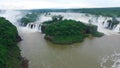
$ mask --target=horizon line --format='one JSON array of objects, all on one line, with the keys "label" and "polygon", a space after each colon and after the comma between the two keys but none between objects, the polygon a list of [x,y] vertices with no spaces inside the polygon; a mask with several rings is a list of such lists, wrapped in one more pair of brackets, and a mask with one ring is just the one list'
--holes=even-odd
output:
[{"label": "horizon line", "polygon": [[40,9],[38,10],[50,9],[59,9],[57,10],[62,9],[96,9],[109,8],[120,8],[120,7],[86,7],[82,8],[36,8],[26,9],[28,8],[24,9],[26,8],[20,9],[0,9],[1,10],[37,10]]}]

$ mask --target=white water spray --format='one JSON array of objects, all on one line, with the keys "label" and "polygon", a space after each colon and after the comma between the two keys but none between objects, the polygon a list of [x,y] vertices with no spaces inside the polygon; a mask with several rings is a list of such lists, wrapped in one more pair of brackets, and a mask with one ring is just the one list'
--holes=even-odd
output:
[{"label": "white water spray", "polygon": [[[65,18],[63,19],[70,19],[83,22],[84,23],[90,24],[89,23],[99,26],[98,27],[98,31],[101,32],[102,32],[107,35],[118,34],[119,34],[120,30],[120,24],[119,24],[112,30],[106,29],[107,25],[108,27],[108,22],[106,21],[113,19],[110,17],[98,16],[82,13],[68,13],[58,12],[60,13],[56,12],[51,12],[50,15],[46,16],[45,17],[44,13],[40,15],[37,21],[32,23],[27,24],[26,28],[25,26],[26,30],[34,32],[38,31],[39,33],[41,28],[40,26],[39,26],[42,22],[47,21],[52,19],[52,16],[57,15],[61,15]],[[21,20],[19,19],[21,18],[26,14],[23,14],[23,13],[19,11],[7,10],[8,11],[4,11],[0,13],[0,16],[3,17],[4,17],[10,21],[10,22],[18,27],[19,27],[20,22],[17,20]],[[120,18],[116,18],[119,20],[120,20]],[[31,24],[35,23],[34,24],[34,25]],[[33,28],[30,28],[31,27]]]},{"label": "white water spray", "polygon": [[101,68],[120,68],[120,53],[116,53],[115,51],[115,53],[108,56],[103,57],[100,64]]},{"label": "white water spray", "polygon": [[6,10],[1,13],[0,14],[1,17],[4,17],[12,23],[13,25],[18,26],[19,26],[19,24],[18,20],[23,17],[23,13],[19,11],[10,10]]}]

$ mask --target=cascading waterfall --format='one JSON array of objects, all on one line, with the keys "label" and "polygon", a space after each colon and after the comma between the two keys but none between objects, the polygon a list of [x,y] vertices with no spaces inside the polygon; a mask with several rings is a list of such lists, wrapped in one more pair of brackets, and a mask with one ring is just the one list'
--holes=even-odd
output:
[{"label": "cascading waterfall", "polygon": [[114,22],[114,19],[110,17],[106,17],[106,18],[103,23],[104,28],[112,30],[116,32],[120,32],[120,24],[118,20],[116,18]]},{"label": "cascading waterfall", "polygon": [[119,24],[116,24],[108,22],[110,19],[112,22],[113,18],[111,17],[99,16],[88,14],[87,15],[84,13],[61,13],[63,12],[60,13],[54,12],[49,13],[52,15],[49,15],[49,19],[45,18],[47,19],[43,19],[47,16],[40,16],[40,19],[44,18],[42,19],[44,20],[40,22],[42,22],[48,20],[50,20],[50,16],[51,17],[55,15],[59,15],[63,16],[64,19],[70,19],[83,22],[89,24],[90,24],[90,23],[98,26],[98,31],[102,32],[108,35],[113,34],[118,34],[118,32],[120,32],[119,28],[120,28]]},{"label": "cascading waterfall", "polygon": [[120,32],[120,23],[116,26],[115,30],[116,32]]},{"label": "cascading waterfall", "polygon": [[112,19],[108,17],[106,17],[102,23],[103,23],[103,27],[106,28],[108,27],[109,23],[107,21]]},{"label": "cascading waterfall", "polygon": [[[90,23],[98,26],[98,31],[102,32],[107,35],[114,34],[118,34],[119,31],[120,33],[120,23],[115,24],[107,22],[110,20],[112,20],[112,17],[98,16],[93,15],[84,13],[66,13],[60,12],[62,13],[55,12],[51,12],[49,16],[45,16],[44,14],[41,14],[39,18],[36,22],[32,23],[27,24],[26,28],[25,26],[26,30],[31,31],[36,31],[41,32],[40,29],[41,29],[40,24],[40,23],[44,22],[45,21],[51,20],[51,17],[55,15],[61,15],[65,18],[63,19],[72,19],[78,21],[80,21],[86,23]],[[4,17],[10,21],[15,25],[18,27],[20,23],[21,22],[18,22],[19,19],[25,15],[23,13],[19,11],[14,11],[10,10],[8,11],[4,11],[0,13],[0,16],[3,17]],[[120,21],[120,18],[117,18],[118,21]],[[41,22],[39,23],[35,23],[37,22]]]},{"label": "cascading waterfall", "polygon": [[41,14],[38,19],[38,20],[32,23],[28,23],[26,27],[25,28],[26,31],[29,32],[27,31],[32,32],[41,32],[41,30],[42,22],[46,21],[51,20],[51,16],[47,16],[43,14]]},{"label": "cascading waterfall", "polygon": [[41,25],[43,24],[35,23],[28,23],[26,27],[28,29],[32,31],[36,31],[41,32]]}]

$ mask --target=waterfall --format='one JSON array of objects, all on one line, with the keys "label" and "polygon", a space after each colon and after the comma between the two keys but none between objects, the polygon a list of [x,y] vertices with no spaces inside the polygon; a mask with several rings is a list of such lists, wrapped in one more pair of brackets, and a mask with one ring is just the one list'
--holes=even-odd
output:
[{"label": "waterfall", "polygon": [[103,22],[103,26],[104,28],[108,28],[112,26],[111,25],[108,21],[108,20],[112,20],[112,18],[110,17],[105,17],[104,21]]},{"label": "waterfall", "polygon": [[[118,18],[106,17],[103,22],[103,27],[106,29],[110,30],[114,32],[120,32],[120,25],[119,20],[116,19]],[[99,25],[98,24],[98,26],[99,26]]]},{"label": "waterfall", "polygon": [[35,23],[28,23],[26,27],[28,30],[36,32],[41,32],[41,25],[43,24]]},{"label": "waterfall", "polygon": [[114,31],[119,32],[120,32],[120,24],[118,24],[114,30]]},{"label": "waterfall", "polygon": [[[90,23],[94,25],[98,26],[98,31],[108,35],[114,34],[118,34],[119,31],[120,33],[120,23],[115,24],[117,23],[115,22],[116,23],[112,23],[108,22],[108,20],[112,20],[113,18],[111,17],[99,16],[83,13],[65,13],[59,12],[61,13],[57,12],[53,12],[49,13],[51,14],[50,16],[46,16],[43,14],[40,15],[38,20],[36,22],[32,23],[28,23],[26,27],[25,28],[18,25],[20,24],[19,19],[21,19],[25,14],[25,12],[18,11],[14,11],[10,10],[12,11],[8,10],[10,11],[4,11],[0,13],[0,16],[3,17],[4,17],[9,20],[13,24],[17,26],[17,28],[19,27],[23,28],[23,30],[27,31],[25,32],[29,31],[32,32],[30,31],[35,32],[41,32],[41,27],[42,23],[41,25],[42,22],[47,21],[52,19],[51,17],[55,15],[61,15],[65,18],[63,19],[70,19],[78,21],[80,21],[87,24]],[[120,17],[115,18],[120,22]]]},{"label": "waterfall", "polygon": [[[57,15],[61,15],[65,18],[62,19],[70,19],[83,22],[84,23],[88,24],[92,24],[98,26],[98,31],[103,33],[107,35],[116,34],[120,34],[117,32],[120,32],[118,22],[117,22],[114,21],[113,18],[116,19],[115,17],[110,17],[99,15],[101,16],[91,15],[92,14],[86,15],[86,13],[64,13],[60,12],[62,13],[52,12],[51,13],[52,16]],[[109,21],[110,20],[113,22],[115,23],[110,23]],[[117,21],[120,21],[120,20],[119,16],[118,18],[117,16],[118,19],[119,18],[119,20]]]}]

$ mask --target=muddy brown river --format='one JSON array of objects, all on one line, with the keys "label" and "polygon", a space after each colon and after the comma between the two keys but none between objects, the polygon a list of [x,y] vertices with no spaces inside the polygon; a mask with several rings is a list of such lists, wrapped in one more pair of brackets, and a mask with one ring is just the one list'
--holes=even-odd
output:
[{"label": "muddy brown river", "polygon": [[81,43],[77,43],[69,45],[62,45],[54,44],[44,39],[44,35],[39,32],[28,32],[23,29],[19,29],[19,33],[23,40],[19,44],[19,46],[21,50],[22,56],[27,58],[29,61],[29,68],[120,68],[120,61],[119,63],[120,57],[120,35],[112,35],[106,36],[106,35],[102,37],[98,38],[87,38]]}]

